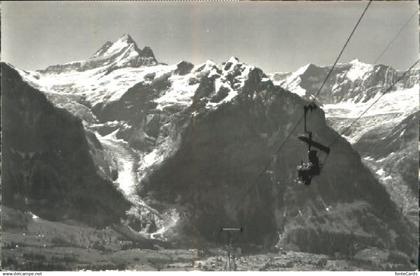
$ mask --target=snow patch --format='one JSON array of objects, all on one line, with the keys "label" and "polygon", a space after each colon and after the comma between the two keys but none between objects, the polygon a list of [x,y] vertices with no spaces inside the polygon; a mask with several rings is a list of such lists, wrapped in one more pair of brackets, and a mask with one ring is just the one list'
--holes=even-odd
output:
[{"label": "snow patch", "polygon": [[38,220],[39,218],[40,217],[35,214],[31,212],[28,213],[31,215],[31,216],[33,220]]},{"label": "snow patch", "polygon": [[115,130],[115,131],[105,136],[96,135],[98,139],[105,148],[108,149],[114,159],[117,163],[118,169],[118,177],[115,181],[126,196],[128,198],[132,197],[135,193],[135,189],[138,183],[138,181],[135,169],[136,167],[136,153],[131,150],[128,145],[124,140],[116,139],[116,134],[119,130]]},{"label": "snow patch", "polygon": [[310,65],[311,64],[307,64],[307,65],[301,67],[290,75],[284,81],[279,83],[279,85],[292,92],[302,97],[306,95],[306,90],[301,87],[300,84],[302,80],[301,79],[301,75],[303,75]]},{"label": "snow patch", "polygon": [[376,160],[374,158],[370,156],[367,156],[362,158],[367,161],[371,161]]},{"label": "snow patch", "polygon": [[190,85],[189,80],[192,76],[192,74],[188,74],[184,76],[173,75],[169,79],[172,84],[168,91],[167,91],[160,97],[153,101],[158,104],[156,109],[161,110],[167,107],[172,106],[182,106],[186,107],[192,104],[192,99],[199,85],[199,83],[194,84]]},{"label": "snow patch", "polygon": [[351,66],[350,70],[347,73],[347,78],[354,82],[355,81],[358,79],[363,79],[363,76],[367,73],[373,70],[373,65],[363,63],[356,59],[350,62]]},{"label": "snow patch", "polygon": [[128,42],[128,35],[124,35],[111,45],[105,52],[101,53],[100,57],[101,56],[110,56],[120,52],[120,51],[129,46],[134,46],[134,44]]},{"label": "snow patch", "polygon": [[175,210],[177,209],[170,209],[170,210],[166,212],[163,214],[163,218],[164,218],[161,226],[158,230],[150,235],[152,239],[156,239],[167,240],[167,239],[164,234],[170,229],[174,227],[176,225],[180,218],[180,214]]},{"label": "snow patch", "polygon": [[381,169],[380,167],[380,169],[376,171],[376,174],[380,176],[384,176],[385,172],[382,167]]},{"label": "snow patch", "polygon": [[[363,102],[355,103],[350,101],[342,102],[335,104],[325,104],[323,109],[324,109],[327,118],[333,117],[348,118],[358,118],[373,102],[378,101],[362,116],[365,117],[389,114],[404,114],[408,115],[417,111],[419,102],[418,96],[419,84],[417,84],[412,87],[407,89],[403,89],[391,92],[384,95],[382,93],[378,93],[374,98],[364,103]],[[377,99],[382,96],[380,100]]]},{"label": "snow patch", "polygon": [[158,150],[156,149],[154,150],[148,154],[145,155],[143,159],[143,164],[141,164],[145,167],[149,167],[162,160],[161,156],[158,154]]},{"label": "snow patch", "polygon": [[210,71],[215,68],[218,68],[216,64],[216,63],[211,60],[206,60],[206,62],[195,67],[192,71],[194,73],[205,73]]}]

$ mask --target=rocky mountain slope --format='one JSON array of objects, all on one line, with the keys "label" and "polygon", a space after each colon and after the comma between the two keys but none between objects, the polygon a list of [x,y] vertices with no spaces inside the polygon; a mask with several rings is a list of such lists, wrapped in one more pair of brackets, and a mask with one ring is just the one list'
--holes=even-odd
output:
[{"label": "rocky mountain slope", "polygon": [[77,220],[91,225],[100,226],[108,225],[119,221],[129,207],[129,203],[112,183],[112,169],[106,161],[102,146],[93,133],[85,130],[80,120],[65,110],[53,106],[43,94],[24,82],[15,70],[2,63],[2,132],[3,139],[2,152],[4,160],[2,175],[3,204],[22,210],[28,210],[47,219],[54,220]]},{"label": "rocky mountain slope", "polygon": [[396,202],[403,214],[407,216],[414,224],[418,224],[418,193],[419,189],[418,184],[418,118],[419,112],[411,114],[395,126],[389,132],[388,128],[384,134],[384,130],[379,128],[375,131],[371,131],[363,135],[359,141],[355,144],[355,149],[361,152],[365,153],[364,161],[375,173],[388,190],[394,202]]},{"label": "rocky mountain slope", "polygon": [[[355,147],[362,156],[364,162],[374,173],[380,181],[386,187],[392,198],[402,211],[414,224],[418,224],[418,204],[417,175],[416,171],[418,156],[417,149],[418,129],[414,122],[418,108],[418,94],[419,88],[418,81],[419,69],[412,70],[385,95],[349,129],[346,128],[365,110],[376,101],[393,82],[402,77],[403,73],[384,65],[371,65],[354,60],[346,64],[339,64],[334,70],[317,98],[323,105],[329,124],[337,131],[345,136]],[[272,77],[276,83],[289,90],[306,98],[316,93],[330,69],[328,66],[322,67],[310,64],[292,73],[273,74]]]},{"label": "rocky mountain slope", "polygon": [[[130,56],[123,55],[119,61],[125,67],[114,67],[105,61],[84,67],[60,66],[36,72],[18,70],[24,81],[45,94],[47,99],[56,106],[67,109],[71,114],[81,119],[87,133],[93,133],[102,148],[104,163],[118,171],[113,178],[114,184],[118,186],[132,206],[126,214],[127,223],[136,231],[150,234],[150,238],[167,240],[178,246],[193,248],[224,244],[224,239],[219,230],[223,226],[241,225],[245,229],[237,242],[244,248],[271,249],[275,247],[286,249],[333,255],[353,256],[367,249],[378,248],[389,251],[400,251],[407,260],[414,257],[417,248],[412,241],[416,239],[415,231],[407,224],[385,189],[362,163],[359,155],[348,142],[327,126],[323,110],[318,110],[311,115],[310,124],[316,139],[325,144],[337,140],[320,177],[315,178],[311,186],[300,186],[294,182],[296,165],[306,156],[306,148],[293,136],[279,153],[273,153],[303,113],[303,106],[306,102],[298,96],[275,85],[262,70],[233,58],[220,65],[210,61],[196,66],[184,61],[174,65],[129,63]],[[107,43],[95,56],[108,52],[123,40],[128,40],[124,37],[111,44]],[[269,169],[263,170],[268,163]]]}]

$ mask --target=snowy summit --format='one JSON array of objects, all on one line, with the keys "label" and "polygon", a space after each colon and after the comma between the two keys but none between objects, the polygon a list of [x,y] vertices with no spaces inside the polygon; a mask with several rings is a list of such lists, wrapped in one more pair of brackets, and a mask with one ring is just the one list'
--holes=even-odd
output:
[{"label": "snowy summit", "polygon": [[76,71],[77,72],[106,67],[109,72],[117,68],[128,67],[132,67],[149,66],[158,64],[151,48],[146,45],[143,49],[139,49],[136,43],[129,34],[124,34],[114,42],[107,41],[100,49],[96,51],[94,55],[86,60],[69,62],[61,65],[53,65],[48,67],[44,70],[40,70],[41,73],[60,73]]}]

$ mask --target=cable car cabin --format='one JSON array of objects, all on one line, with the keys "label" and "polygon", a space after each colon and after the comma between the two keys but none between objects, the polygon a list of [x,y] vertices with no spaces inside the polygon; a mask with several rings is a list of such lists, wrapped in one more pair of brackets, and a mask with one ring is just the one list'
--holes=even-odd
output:
[{"label": "cable car cabin", "polygon": [[310,185],[311,181],[314,176],[320,175],[321,169],[318,156],[317,155],[317,151],[311,149],[308,153],[308,157],[309,161],[307,162],[303,162],[302,160],[301,164],[297,166],[298,176],[298,181],[306,185]]},{"label": "cable car cabin", "polygon": [[307,112],[316,109],[317,107],[314,102],[304,106],[304,129],[305,135],[299,135],[298,139],[307,144],[308,148],[308,161],[306,162],[301,161],[301,164],[297,166],[297,172],[298,176],[297,181],[298,183],[302,183],[306,185],[310,185],[313,177],[320,175],[322,167],[319,161],[318,154],[317,150],[312,149],[312,147],[316,148],[328,154],[329,154],[330,150],[328,147],[321,144],[317,142],[312,140],[312,132],[307,130],[307,121],[306,123]]}]

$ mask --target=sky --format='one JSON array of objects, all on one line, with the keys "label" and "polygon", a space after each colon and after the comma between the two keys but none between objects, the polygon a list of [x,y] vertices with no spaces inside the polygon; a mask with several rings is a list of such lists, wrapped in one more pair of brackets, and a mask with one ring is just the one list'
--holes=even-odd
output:
[{"label": "sky", "polygon": [[[215,2],[136,2],[132,1],[122,2],[117,1],[101,2],[92,1],[80,2],[22,2],[11,2],[3,1],[2,6],[2,60],[8,62],[17,67],[28,70],[42,69],[50,65],[88,58],[107,41],[114,41],[126,33],[130,34],[140,47],[151,46],[158,61],[173,64],[183,60],[199,64],[209,59],[220,63],[232,56],[238,57],[241,61],[258,66],[267,72],[289,72],[309,63],[321,65],[332,65],[368,1],[328,2]],[[398,32],[400,28],[418,10],[417,1],[374,1],[371,5],[340,60],[344,63],[356,58],[367,63],[373,63],[382,51]],[[387,64],[401,70],[408,68],[418,57],[419,47],[418,30],[418,16],[414,16],[403,30],[378,63]]]}]

